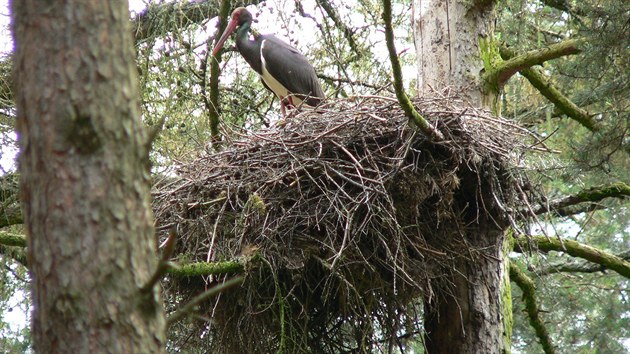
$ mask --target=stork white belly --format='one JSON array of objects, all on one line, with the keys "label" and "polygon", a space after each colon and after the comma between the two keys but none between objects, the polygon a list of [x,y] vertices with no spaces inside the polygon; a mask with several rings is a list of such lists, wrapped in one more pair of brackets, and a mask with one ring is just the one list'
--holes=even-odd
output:
[{"label": "stork white belly", "polygon": [[[266,68],[267,63],[263,54],[263,49],[267,40],[263,40],[260,49],[260,55],[262,63],[262,73],[261,77],[269,88],[281,99],[283,99],[290,95],[289,91],[268,72]],[[296,107],[302,104],[302,100],[296,96],[292,96],[291,100]]]}]

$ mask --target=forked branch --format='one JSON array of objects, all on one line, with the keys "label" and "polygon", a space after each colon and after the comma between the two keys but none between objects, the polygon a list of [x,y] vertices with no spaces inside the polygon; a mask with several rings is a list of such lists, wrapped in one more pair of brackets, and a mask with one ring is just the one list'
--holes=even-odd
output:
[{"label": "forked branch", "polygon": [[585,39],[572,39],[553,44],[547,47],[530,51],[513,57],[496,65],[493,70],[489,70],[484,73],[484,80],[498,87],[502,87],[508,79],[521,70],[530,68],[535,65],[540,65],[547,61],[569,55],[576,54],[582,51],[580,47],[585,43]]},{"label": "forked branch", "polygon": [[[546,76],[542,72],[539,68],[530,68],[522,68],[520,72],[540,93],[555,105],[558,110],[579,123],[591,131],[595,131],[599,130],[599,126],[592,116],[588,112],[581,108],[556,88]],[[512,50],[506,47],[500,47],[500,53],[501,57],[506,60],[516,57],[516,53]]]}]

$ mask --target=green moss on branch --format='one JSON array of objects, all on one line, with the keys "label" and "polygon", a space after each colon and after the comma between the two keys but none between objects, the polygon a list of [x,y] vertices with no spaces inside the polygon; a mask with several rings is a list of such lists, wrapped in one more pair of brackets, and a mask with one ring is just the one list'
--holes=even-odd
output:
[{"label": "green moss on branch", "polygon": [[24,235],[16,234],[0,230],[0,244],[5,246],[9,246],[26,247],[27,245],[27,240],[25,236]]},{"label": "green moss on branch", "polygon": [[576,214],[576,211],[570,207],[583,203],[588,203],[592,205],[606,198],[616,198],[621,199],[630,197],[630,186],[622,182],[616,182],[611,184],[597,186],[586,189],[575,194],[552,201],[546,205],[541,205],[533,211],[537,214],[543,214],[552,211],[558,215],[563,216]]},{"label": "green moss on branch", "polygon": [[402,78],[402,72],[400,63],[394,42],[394,36],[392,24],[392,11],[391,0],[383,0],[383,18],[385,25],[386,42],[388,50],[394,78],[394,86],[397,98],[401,107],[410,121],[414,123],[420,130],[426,134],[428,138],[434,141],[439,141],[444,139],[443,135],[437,130],[433,128],[425,118],[415,109],[406,93],[405,94]]},{"label": "green moss on branch", "polygon": [[571,240],[555,238],[551,238],[543,236],[534,236],[529,240],[522,240],[517,247],[524,248],[529,242],[538,249],[544,251],[553,251],[564,252],[574,257],[578,257],[600,265],[608,269],[612,270],[625,277],[630,279],[630,262],[613,254],[579,242]]},{"label": "green moss on branch", "polygon": [[207,275],[227,275],[243,273],[245,268],[243,263],[235,261],[224,261],[222,262],[200,262],[181,265],[178,267],[169,269],[168,273],[178,276],[185,277],[189,277]]},{"label": "green moss on branch", "polygon": [[539,310],[536,298],[536,291],[534,282],[513,263],[510,263],[510,277],[519,287],[523,293],[522,297],[529,320],[530,324],[534,329],[537,336],[546,354],[550,354],[555,353],[555,349],[551,341],[551,339],[544,323],[540,316],[540,310]]},{"label": "green moss on branch", "polygon": [[[558,110],[579,123],[591,131],[595,131],[599,130],[599,126],[592,116],[588,112],[581,108],[558,90],[542,72],[537,68],[524,68],[519,71],[543,96],[553,103]],[[512,50],[503,46],[500,50],[502,58],[508,60],[515,57],[516,53]]]},{"label": "green moss on branch", "polygon": [[513,57],[495,66],[494,70],[484,72],[484,79],[488,82],[496,83],[497,86],[502,87],[508,79],[521,70],[530,68],[535,65],[539,65],[547,61],[569,55],[576,54],[582,51],[579,47],[584,43],[584,39],[569,39],[565,41],[553,44],[545,48],[536,49]]},{"label": "green moss on branch", "polygon": [[493,70],[486,70],[482,77],[486,84],[491,86],[502,87],[508,79],[518,72],[531,67],[535,65],[539,65],[549,60],[555,59],[563,56],[575,54],[581,52],[580,46],[584,43],[584,39],[571,39],[565,41],[553,44],[547,47],[530,51],[513,57],[496,65]]}]

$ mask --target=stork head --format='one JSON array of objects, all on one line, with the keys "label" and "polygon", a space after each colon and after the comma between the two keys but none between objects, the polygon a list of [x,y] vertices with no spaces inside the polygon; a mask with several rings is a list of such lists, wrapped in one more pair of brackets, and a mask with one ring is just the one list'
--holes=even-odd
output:
[{"label": "stork head", "polygon": [[230,17],[230,21],[222,35],[212,51],[212,55],[215,56],[217,52],[221,49],[228,37],[238,28],[244,24],[253,22],[252,14],[244,7],[234,9]]}]

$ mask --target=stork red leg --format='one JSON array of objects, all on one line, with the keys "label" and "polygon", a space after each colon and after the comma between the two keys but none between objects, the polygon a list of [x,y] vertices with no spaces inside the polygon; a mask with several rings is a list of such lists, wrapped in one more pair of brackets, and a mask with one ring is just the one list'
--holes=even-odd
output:
[{"label": "stork red leg", "polygon": [[281,97],[280,100],[281,106],[283,117],[284,118],[286,118],[286,106],[284,98]]}]

